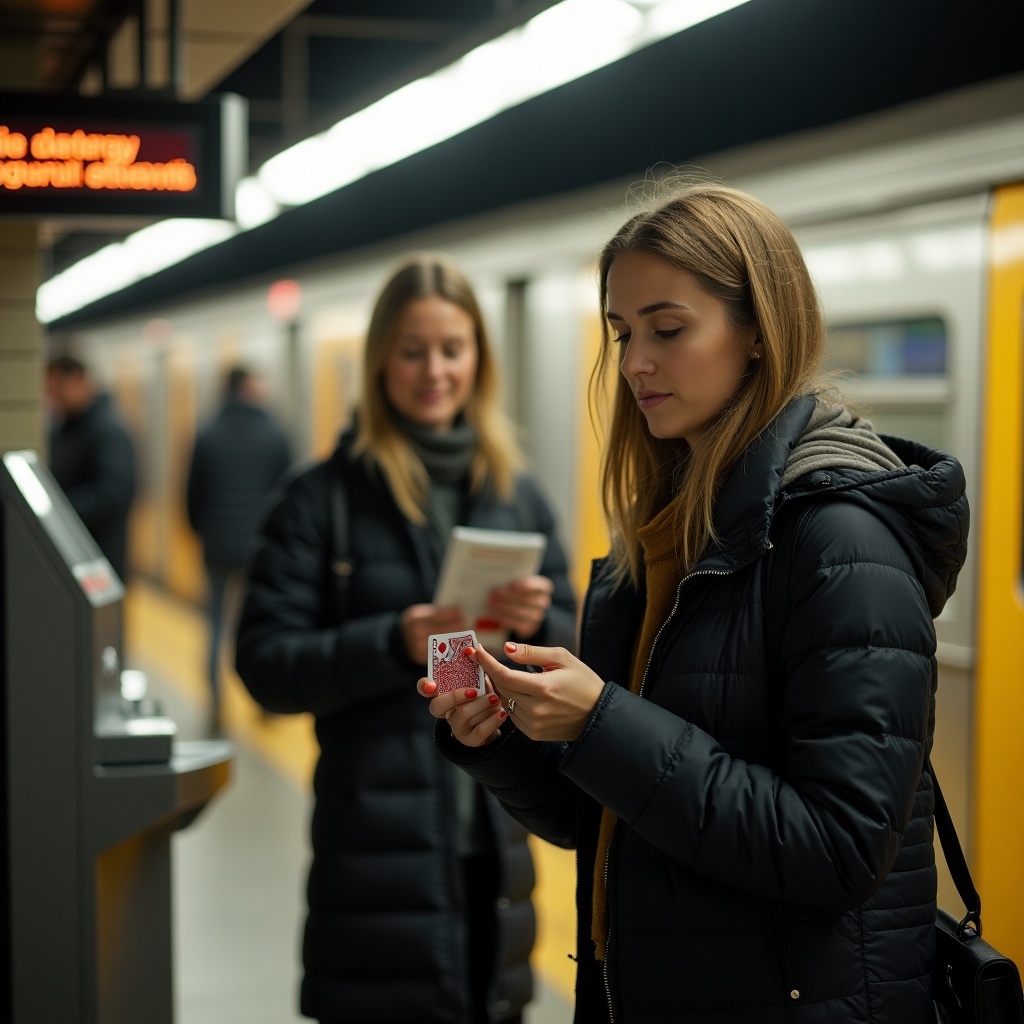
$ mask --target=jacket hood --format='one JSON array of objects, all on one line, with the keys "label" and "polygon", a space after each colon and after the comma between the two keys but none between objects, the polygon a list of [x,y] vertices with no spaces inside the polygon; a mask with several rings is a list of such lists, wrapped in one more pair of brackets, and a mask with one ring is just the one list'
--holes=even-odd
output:
[{"label": "jacket hood", "polygon": [[906,549],[926,595],[931,615],[937,616],[952,593],[966,556],[969,516],[964,472],[958,461],[950,455],[898,437],[880,435],[881,440],[905,465],[885,471],[841,467],[816,469],[783,488],[781,482],[788,457],[801,438],[815,408],[815,398],[806,396],[791,403],[752,445],[725,482],[719,496],[716,523],[721,543],[710,548],[700,564],[735,566],[760,555],[769,545],[769,533],[774,515],[789,502],[810,500],[852,500],[866,507],[886,523]]},{"label": "jacket hood", "polygon": [[965,476],[960,463],[950,455],[912,441],[888,435],[879,435],[905,464],[904,468],[890,472],[873,474],[842,470],[831,473],[833,490],[837,495],[850,494],[865,502],[893,531],[908,552],[927,598],[931,615],[937,616],[955,589],[957,578],[966,558],[969,518]]}]

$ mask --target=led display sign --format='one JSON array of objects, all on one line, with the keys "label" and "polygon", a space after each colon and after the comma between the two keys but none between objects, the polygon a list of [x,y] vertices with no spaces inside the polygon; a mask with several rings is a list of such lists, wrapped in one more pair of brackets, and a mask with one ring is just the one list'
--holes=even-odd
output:
[{"label": "led display sign", "polygon": [[222,95],[197,105],[158,101],[35,94],[0,94],[0,217],[5,213],[52,215],[96,215],[234,218],[234,188],[246,170],[247,148],[246,102],[238,96]]}]

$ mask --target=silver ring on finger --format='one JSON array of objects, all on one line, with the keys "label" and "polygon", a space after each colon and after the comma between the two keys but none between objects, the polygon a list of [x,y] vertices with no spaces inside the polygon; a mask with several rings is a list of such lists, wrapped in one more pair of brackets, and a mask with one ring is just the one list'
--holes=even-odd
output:
[{"label": "silver ring on finger", "polygon": [[516,702],[514,698],[507,701],[507,710],[509,715],[514,714]]}]

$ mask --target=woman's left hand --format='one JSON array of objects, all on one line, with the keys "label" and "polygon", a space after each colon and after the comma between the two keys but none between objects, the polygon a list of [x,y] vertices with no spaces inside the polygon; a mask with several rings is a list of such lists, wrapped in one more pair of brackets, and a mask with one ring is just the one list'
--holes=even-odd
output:
[{"label": "woman's left hand", "polygon": [[521,638],[527,638],[534,635],[540,627],[551,605],[554,586],[550,578],[536,574],[491,590],[488,599],[488,609],[494,614],[502,628]]},{"label": "woman's left hand", "polygon": [[452,736],[465,746],[478,747],[494,742],[500,735],[500,725],[508,716],[501,704],[501,698],[486,684],[482,691],[476,687],[452,690],[439,694],[435,681],[422,677],[417,681],[417,692],[430,700],[429,709],[432,716],[447,721],[450,727]]},{"label": "woman's left hand", "polygon": [[577,739],[590,717],[606,683],[584,663],[563,648],[539,647],[526,644],[509,642],[504,645],[505,656],[519,664],[540,667],[542,672],[524,672],[510,668],[499,662],[481,647],[473,648],[470,657],[483,667],[491,685],[504,699],[510,719],[520,731],[535,740],[572,741]]}]

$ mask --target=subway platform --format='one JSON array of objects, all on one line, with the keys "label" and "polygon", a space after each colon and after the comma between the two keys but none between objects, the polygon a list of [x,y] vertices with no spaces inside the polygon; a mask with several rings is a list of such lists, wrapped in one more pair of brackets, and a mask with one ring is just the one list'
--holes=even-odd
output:
[{"label": "subway platform", "polygon": [[[299,955],[309,850],[310,781],[317,752],[310,716],[264,716],[229,667],[225,668],[223,731],[236,747],[231,782],[189,826],[173,837],[173,944],[176,1024],[303,1024],[297,1005],[301,971]],[[201,611],[144,582],[132,582],[125,605],[126,652],[129,666],[147,673],[150,695],[160,701],[185,740],[207,736],[207,700],[204,676],[206,629]],[[534,956],[536,995],[525,1015],[526,1024],[567,1024],[571,1020],[574,967],[567,955],[574,950],[574,867],[572,854],[536,840],[533,845],[538,881],[535,893],[539,934]]]}]

